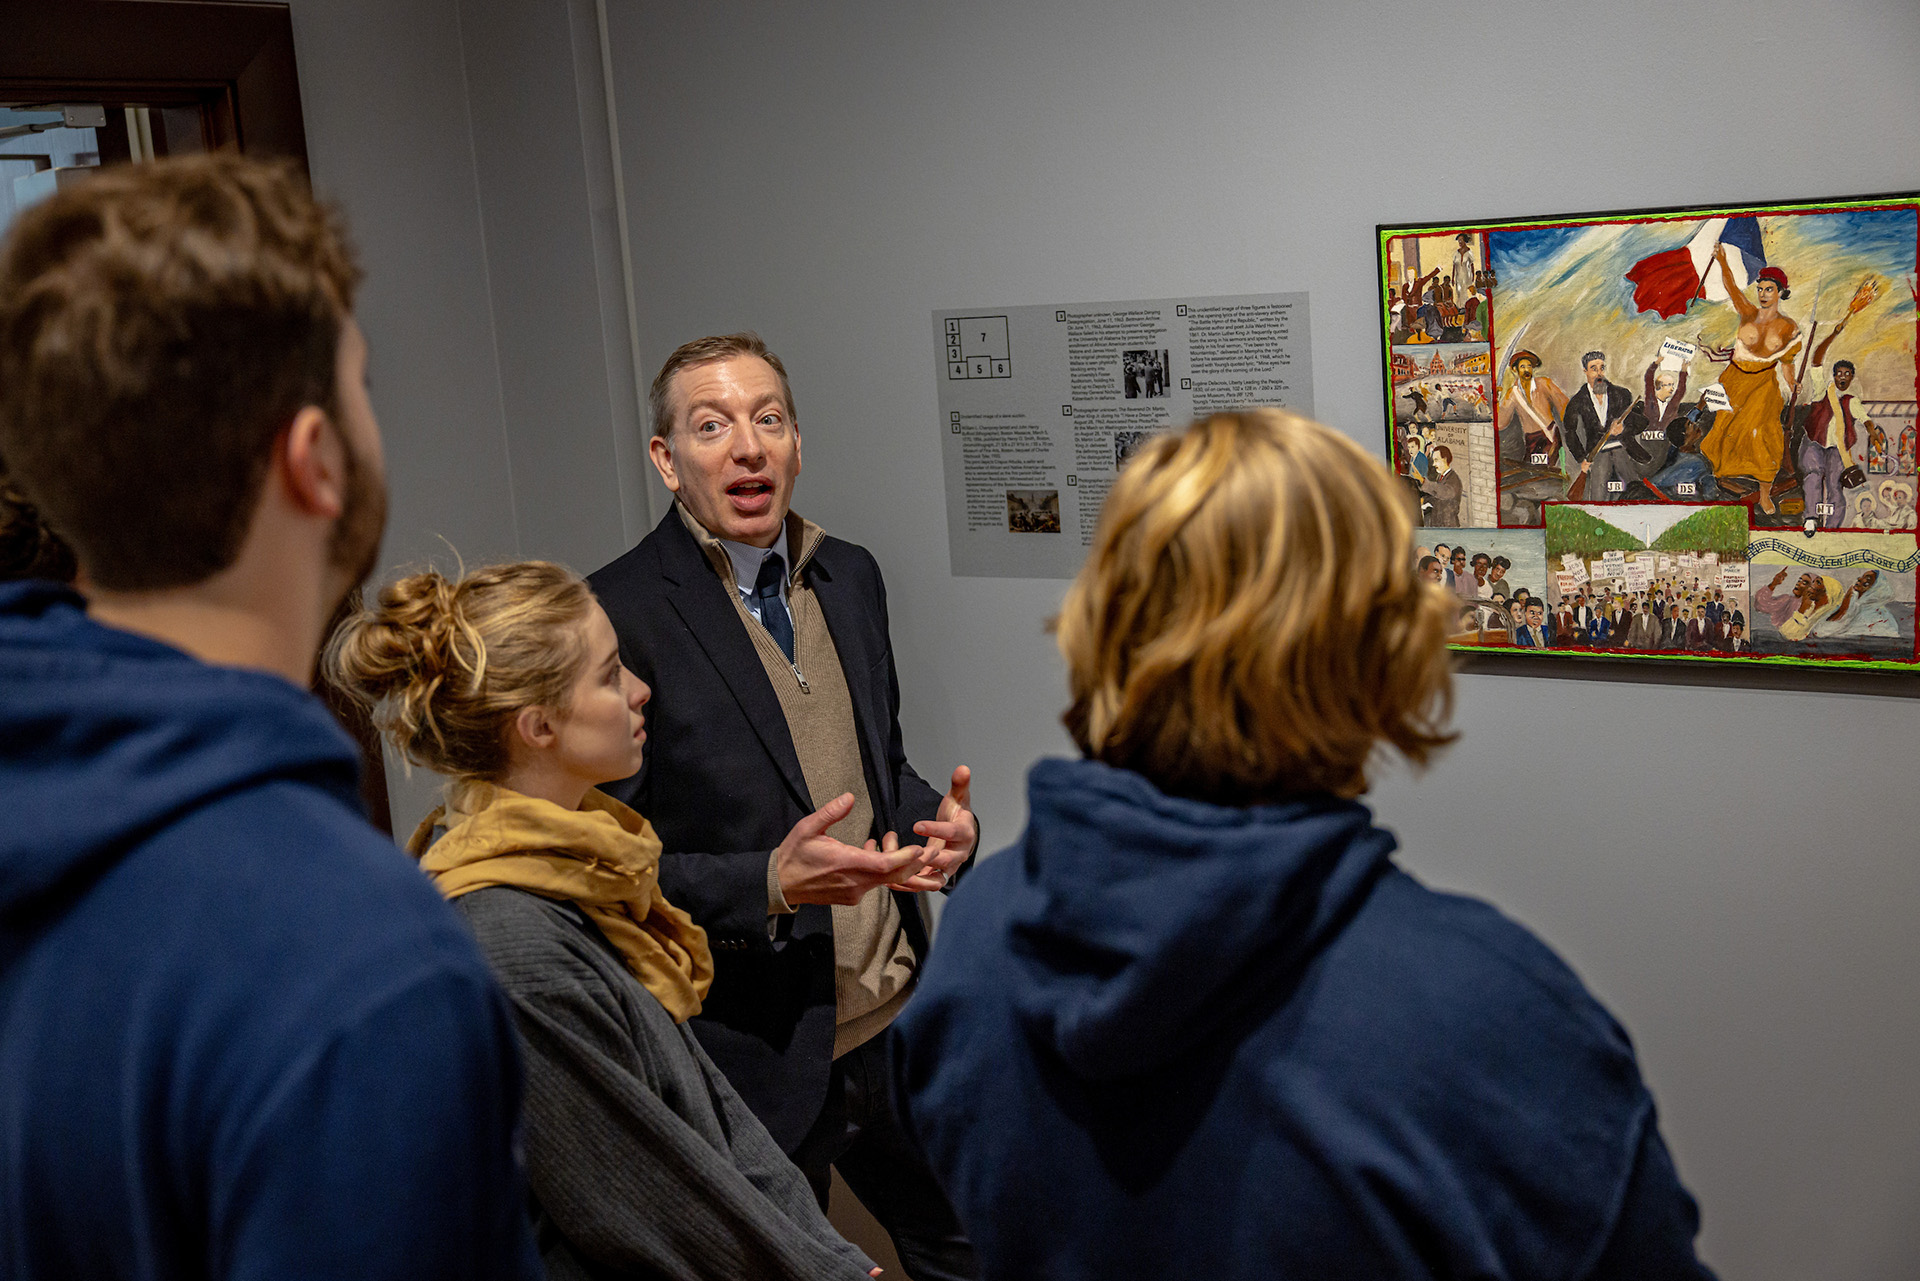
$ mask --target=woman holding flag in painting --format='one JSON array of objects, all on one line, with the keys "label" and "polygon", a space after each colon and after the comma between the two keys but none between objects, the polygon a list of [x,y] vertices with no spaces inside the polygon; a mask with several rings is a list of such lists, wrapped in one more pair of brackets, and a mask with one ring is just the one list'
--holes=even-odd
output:
[{"label": "woman holding flag in painting", "polygon": [[[1684,313],[1695,298],[1727,301],[1738,311],[1741,321],[1732,351],[1716,357],[1729,363],[1718,382],[1728,407],[1718,411],[1700,447],[1717,478],[1748,477],[1757,483],[1757,503],[1762,513],[1775,513],[1772,492],[1785,455],[1786,435],[1781,415],[1796,384],[1791,359],[1802,347],[1799,324],[1777,309],[1790,294],[1786,272],[1767,263],[1757,218],[1708,219],[1687,245],[1643,259],[1625,277],[1635,285],[1634,302],[1640,311],[1656,311],[1665,319]],[[1754,279],[1756,301],[1746,297],[1747,280]],[[1729,259],[1728,247],[1737,251],[1738,261]]]},{"label": "woman holding flag in painting", "polygon": [[1779,267],[1763,267],[1755,288],[1757,305],[1736,285],[1723,242],[1713,250],[1730,300],[1742,316],[1727,371],[1718,380],[1732,408],[1719,412],[1701,447],[1718,477],[1747,476],[1759,481],[1757,501],[1761,511],[1770,515],[1776,510],[1770,494],[1784,457],[1786,438],[1781,416],[1795,384],[1791,361],[1801,348],[1799,324],[1779,311],[1779,303],[1790,296],[1787,277]]}]

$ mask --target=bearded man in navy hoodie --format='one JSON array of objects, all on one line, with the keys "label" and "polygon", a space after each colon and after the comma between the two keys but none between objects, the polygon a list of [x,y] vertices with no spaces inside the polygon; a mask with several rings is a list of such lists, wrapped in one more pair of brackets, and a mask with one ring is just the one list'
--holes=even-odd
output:
[{"label": "bearded man in navy hoodie", "polygon": [[24,213],[0,253],[0,451],[14,484],[75,550],[84,596],[49,581],[0,586],[0,952],[0,1274],[14,1279],[255,1277],[510,1278],[537,1276],[514,1143],[521,1081],[509,1013],[473,942],[437,893],[358,812],[355,748],[306,689],[326,620],[376,557],[385,511],[381,447],[364,380],[366,345],[350,314],[358,275],[341,228],[292,169],[223,154],[110,169]]}]

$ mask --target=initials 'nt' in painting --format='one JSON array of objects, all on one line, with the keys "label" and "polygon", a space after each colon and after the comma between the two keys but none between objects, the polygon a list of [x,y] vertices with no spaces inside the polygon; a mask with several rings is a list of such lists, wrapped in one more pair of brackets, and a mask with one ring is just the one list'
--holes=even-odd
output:
[{"label": "initials 'nt' in painting", "polygon": [[[1920,195],[1774,205],[1629,212],[1456,225],[1379,228],[1390,451],[1426,526],[1452,545],[1486,543],[1550,564],[1553,576],[1527,604],[1483,593],[1487,578],[1438,566],[1463,597],[1462,645],[1542,651],[1588,650],[1639,656],[1920,670],[1915,650],[1916,402],[1917,243],[1920,239]],[[1712,547],[1679,547],[1690,531],[1712,535]]]}]

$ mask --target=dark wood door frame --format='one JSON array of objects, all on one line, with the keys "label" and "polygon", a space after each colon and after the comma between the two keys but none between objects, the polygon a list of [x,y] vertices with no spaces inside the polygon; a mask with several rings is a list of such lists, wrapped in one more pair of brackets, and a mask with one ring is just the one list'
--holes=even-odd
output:
[{"label": "dark wood door frame", "polygon": [[197,0],[0,0],[0,95],[49,101],[123,100],[146,93],[187,93],[197,100],[214,100],[209,119],[212,146],[230,144],[249,154],[287,156],[306,167],[307,151],[295,61],[290,12],[285,4],[201,2]]},{"label": "dark wood door frame", "polygon": [[[305,173],[307,153],[289,10],[285,4],[211,2],[199,0],[0,0],[0,100],[157,105],[199,103],[208,147],[232,146],[247,154],[291,158]],[[362,800],[372,821],[391,832],[389,798],[379,740],[366,713],[343,698],[327,696],[330,708],[361,745]],[[103,144],[102,161],[115,158]]]}]

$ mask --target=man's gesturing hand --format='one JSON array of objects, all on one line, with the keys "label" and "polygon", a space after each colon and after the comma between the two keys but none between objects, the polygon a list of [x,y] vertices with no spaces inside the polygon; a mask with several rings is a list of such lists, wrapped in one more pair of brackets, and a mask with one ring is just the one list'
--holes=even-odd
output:
[{"label": "man's gesturing hand", "polygon": [[972,855],[977,837],[977,825],[970,807],[970,768],[962,764],[953,771],[950,788],[939,804],[935,820],[917,823],[913,831],[925,840],[926,866],[939,874],[944,881]]},{"label": "man's gesturing hand", "polygon": [[782,893],[790,906],[806,903],[854,905],[869,891],[883,885],[910,890],[938,888],[938,880],[914,878],[914,870],[927,860],[925,850],[918,845],[896,850],[860,849],[825,835],[827,829],[851,813],[855,797],[847,792],[799,821],[773,854]]}]

